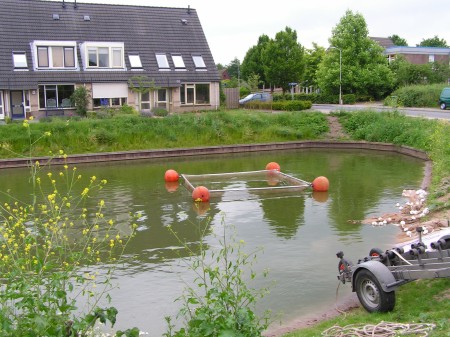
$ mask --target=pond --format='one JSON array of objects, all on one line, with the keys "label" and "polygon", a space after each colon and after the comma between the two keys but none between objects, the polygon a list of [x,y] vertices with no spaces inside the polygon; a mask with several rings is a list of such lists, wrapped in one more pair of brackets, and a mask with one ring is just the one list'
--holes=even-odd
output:
[{"label": "pond", "polygon": [[[117,329],[124,329],[136,326],[153,336],[160,336],[166,331],[165,316],[175,316],[181,304],[173,301],[182,294],[183,288],[193,280],[182,260],[183,251],[178,241],[167,229],[168,224],[187,242],[195,246],[200,239],[198,227],[208,221],[211,229],[205,239],[207,246],[218,246],[214,233],[219,234],[224,225],[235,229],[238,239],[246,242],[244,251],[252,251],[259,247],[263,248],[254,267],[258,274],[268,268],[268,278],[259,278],[251,285],[256,287],[265,286],[274,281],[269,295],[259,302],[258,311],[269,309],[283,325],[296,318],[322,311],[335,305],[337,282],[337,263],[336,252],[343,250],[347,258],[354,261],[366,255],[373,246],[385,249],[394,246],[399,229],[395,226],[375,227],[351,221],[396,211],[396,203],[404,203],[401,196],[403,189],[419,189],[423,176],[424,161],[406,156],[376,151],[348,150],[303,149],[283,151],[165,159],[77,165],[78,170],[84,175],[107,179],[108,183],[98,196],[104,200],[119,224],[130,212],[139,214],[137,234],[126,250],[129,260],[117,270],[114,282],[119,286],[111,292],[112,303],[119,311]],[[256,194],[245,192],[211,198],[209,203],[196,208],[188,190],[182,186],[166,186],[163,176],[167,169],[174,169],[179,173],[200,174],[262,170],[271,161],[279,162],[282,172],[309,182],[319,176],[326,176],[330,182],[329,192],[314,193],[309,189],[297,192]],[[0,191],[11,190],[12,195],[27,198],[28,171],[24,169],[0,170]],[[339,298],[351,294],[350,287],[340,287]]]}]

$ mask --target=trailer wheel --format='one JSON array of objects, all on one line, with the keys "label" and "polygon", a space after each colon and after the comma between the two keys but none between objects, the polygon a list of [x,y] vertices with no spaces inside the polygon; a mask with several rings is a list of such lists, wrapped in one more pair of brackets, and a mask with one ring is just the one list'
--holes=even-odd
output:
[{"label": "trailer wheel", "polygon": [[393,311],[395,304],[395,292],[385,292],[382,288],[378,280],[370,271],[366,269],[362,269],[357,273],[355,281],[355,288],[359,301],[368,312],[384,312]]}]

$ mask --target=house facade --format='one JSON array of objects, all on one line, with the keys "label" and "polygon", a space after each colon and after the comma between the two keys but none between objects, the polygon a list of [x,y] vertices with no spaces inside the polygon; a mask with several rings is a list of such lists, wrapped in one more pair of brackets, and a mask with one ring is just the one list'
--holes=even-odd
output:
[{"label": "house facade", "polygon": [[75,1],[1,0],[0,17],[0,118],[22,119],[28,116],[42,117],[56,112],[67,115],[74,112],[70,97],[78,86],[85,86],[91,97],[88,110],[95,110],[104,107],[118,107],[127,104],[142,112],[150,112],[156,108],[163,108],[170,112],[179,112],[216,109],[220,105],[219,92],[220,78],[200,22],[195,9],[79,3]]},{"label": "house facade", "polygon": [[376,37],[371,37],[371,39],[377,42],[384,49],[384,53],[390,63],[399,55],[405,58],[405,60],[412,64],[424,64],[436,62],[445,64],[450,66],[450,48],[430,47],[418,47],[400,46],[396,46],[390,38]]}]

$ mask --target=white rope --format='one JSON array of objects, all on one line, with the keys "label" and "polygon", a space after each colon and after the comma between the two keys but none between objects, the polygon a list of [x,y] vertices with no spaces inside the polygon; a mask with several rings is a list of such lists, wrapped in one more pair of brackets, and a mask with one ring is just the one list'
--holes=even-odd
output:
[{"label": "white rope", "polygon": [[376,325],[368,324],[352,324],[344,327],[334,326],[322,332],[322,336],[327,337],[362,337],[367,336],[388,337],[392,337],[401,335],[414,334],[414,336],[428,336],[428,332],[434,329],[437,325],[430,323],[395,323],[383,321]]},{"label": "white rope", "polygon": [[390,250],[393,252],[401,259],[409,265],[412,265],[412,263],[411,263],[402,256],[395,250]]}]

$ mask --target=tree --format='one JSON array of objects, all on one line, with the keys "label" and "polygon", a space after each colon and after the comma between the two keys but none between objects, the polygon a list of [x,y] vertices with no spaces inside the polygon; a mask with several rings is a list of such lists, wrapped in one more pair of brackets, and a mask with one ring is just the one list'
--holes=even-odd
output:
[{"label": "tree", "polygon": [[242,63],[241,70],[241,74],[243,79],[248,80],[249,77],[253,75],[258,75],[260,83],[268,87],[269,85],[265,78],[264,69],[262,58],[262,52],[263,50],[270,40],[270,38],[266,35],[261,35],[258,39],[257,45],[250,48],[247,52]]},{"label": "tree", "polygon": [[84,86],[78,86],[70,97],[71,102],[76,108],[76,113],[81,116],[86,116],[87,112],[87,110],[90,100],[91,96],[89,90]]},{"label": "tree", "polygon": [[436,34],[433,38],[423,39],[421,43],[416,46],[425,47],[436,47],[449,48],[445,39],[440,39]]},{"label": "tree", "polygon": [[262,58],[265,77],[268,82],[272,83],[274,87],[281,87],[284,92],[289,91],[289,82],[298,82],[302,77],[304,69],[304,49],[297,41],[297,32],[288,27],[286,27],[285,31],[278,32],[276,35],[274,40],[270,40],[262,51]]},{"label": "tree", "polygon": [[394,44],[394,45],[399,46],[408,46],[408,45],[407,41],[403,38],[399,37],[399,36],[395,34],[391,36],[389,36],[389,40],[390,38]]},{"label": "tree", "polygon": [[155,90],[159,88],[155,86],[155,84],[154,80],[150,80],[147,76],[133,76],[128,80],[128,84],[131,91],[138,93],[138,109],[140,113],[141,111],[141,101],[142,95],[148,93],[152,90]]},{"label": "tree", "polygon": [[235,59],[231,61],[227,68],[228,73],[231,78],[239,78],[240,66],[240,60],[236,58]]},{"label": "tree", "polygon": [[[378,99],[383,97],[390,92],[393,87],[394,81],[394,76],[388,65],[387,61],[383,53],[383,48],[368,36],[368,30],[364,17],[358,13],[354,14],[352,11],[348,10],[337,25],[333,28],[332,36],[329,40],[330,45],[336,48],[328,51],[324,57],[323,61],[319,66],[317,73],[317,79],[320,87],[323,92],[337,95],[339,92],[339,84],[340,72],[342,75],[342,90],[343,94],[367,95]],[[340,50],[342,54],[342,71],[340,71]]]},{"label": "tree", "polygon": [[319,65],[322,61],[325,55],[325,48],[319,46],[315,43],[313,43],[313,49],[306,50],[305,55],[305,71],[302,80],[304,86],[317,86],[317,78],[316,73],[318,69]]},{"label": "tree", "polygon": [[390,67],[395,75],[396,83],[396,87],[419,84],[432,84],[445,82],[450,76],[450,69],[447,64],[438,62],[423,64],[413,64],[407,61],[403,56],[399,55],[395,60],[390,63]]}]

